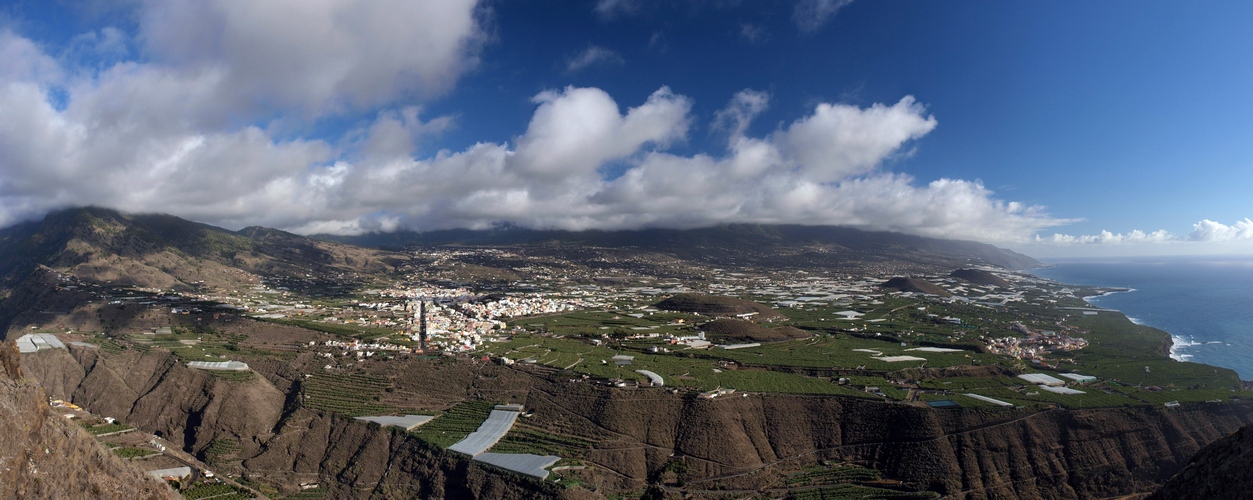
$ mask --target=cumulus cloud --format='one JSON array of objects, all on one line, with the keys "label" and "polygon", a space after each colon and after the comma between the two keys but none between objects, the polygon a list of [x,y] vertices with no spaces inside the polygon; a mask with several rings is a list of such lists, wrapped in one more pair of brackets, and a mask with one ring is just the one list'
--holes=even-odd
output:
[{"label": "cumulus cloud", "polygon": [[226,108],[225,112],[209,113],[212,118],[237,117],[253,118],[280,111],[295,111],[305,118],[382,105],[407,95],[432,96],[448,90],[462,73],[476,64],[475,49],[483,35],[475,17],[476,0],[450,0],[437,2],[322,0],[284,0],[261,2],[238,2],[226,0],[145,0],[140,11],[140,35],[153,61],[151,78],[198,85],[213,108]]},{"label": "cumulus cloud", "polygon": [[1078,245],[1108,245],[1178,243],[1191,242],[1214,243],[1253,240],[1253,219],[1246,218],[1229,225],[1206,219],[1193,224],[1193,230],[1185,236],[1177,236],[1165,230],[1146,232],[1139,230],[1134,230],[1127,233],[1114,233],[1104,230],[1094,235],[1082,235],[1054,234],[1049,237],[1033,236],[1033,243],[1039,244],[1069,246]]},{"label": "cumulus cloud", "polygon": [[575,72],[593,65],[602,64],[615,64],[620,65],[625,63],[625,60],[615,52],[609,49],[594,45],[590,45],[578,54],[567,59],[567,72]]},{"label": "cumulus cloud", "polygon": [[1114,233],[1104,230],[1096,235],[1082,235],[1078,236],[1063,234],[1054,234],[1046,239],[1036,235],[1035,243],[1048,243],[1066,245],[1122,244],[1153,243],[1160,243],[1178,241],[1177,237],[1164,230],[1159,230],[1147,233],[1138,229],[1127,233]]},{"label": "cumulus cloud", "polygon": [[1225,241],[1253,239],[1253,220],[1246,218],[1229,226],[1224,224],[1206,219],[1193,225],[1193,231],[1186,237],[1190,241],[1200,241],[1204,242],[1215,241]]},{"label": "cumulus cloud", "polygon": [[[729,222],[828,224],[988,241],[1028,241],[1039,229],[1062,224],[1039,208],[1002,200],[980,183],[950,178],[924,182],[880,168],[884,162],[907,151],[939,123],[912,97],[866,107],[825,102],[761,135],[749,133],[751,122],[770,106],[767,92],[739,91],[715,117],[713,127],[727,134],[725,150],[678,154],[695,122],[693,100],[662,86],[641,103],[621,104],[602,89],[570,87],[540,92],[532,98],[536,109],[524,130],[507,143],[482,142],[457,151],[422,152],[420,144],[456,124],[453,116],[426,117],[406,94],[439,92],[473,61],[466,51],[477,32],[471,8],[410,12],[407,4],[395,15],[423,23],[429,14],[450,24],[431,28],[443,34],[398,35],[404,44],[430,45],[434,54],[374,58],[363,53],[394,50],[397,40],[358,26],[374,23],[374,6],[346,13],[332,0],[288,12],[332,43],[291,28],[267,6],[181,1],[145,5],[143,32],[130,43],[107,33],[83,38],[84,46],[123,47],[133,43],[153,58],[85,69],[58,62],[33,42],[10,32],[0,32],[0,136],[0,224],[39,216],[53,208],[93,204],[140,212],[165,212],[223,226],[263,225],[297,231],[348,233],[374,230],[485,227],[504,221],[545,229],[696,227]],[[374,117],[341,137],[305,140],[270,121],[270,116],[325,116],[351,108]],[[329,50],[326,60],[313,60],[308,51]],[[265,46],[248,55],[241,46],[253,43]],[[69,97],[53,98],[59,87]]]},{"label": "cumulus cloud", "polygon": [[793,19],[797,25],[802,31],[809,32],[815,31],[824,25],[837,14],[839,10],[852,3],[854,0],[799,0],[794,8]]}]

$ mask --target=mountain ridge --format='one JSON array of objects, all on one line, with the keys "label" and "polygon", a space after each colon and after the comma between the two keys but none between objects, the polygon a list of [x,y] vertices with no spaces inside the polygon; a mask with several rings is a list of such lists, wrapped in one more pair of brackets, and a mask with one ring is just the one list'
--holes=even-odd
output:
[{"label": "mountain ridge", "polygon": [[[933,238],[883,231],[869,231],[839,226],[777,225],[759,224],[725,224],[705,228],[685,229],[587,230],[583,231],[543,230],[509,227],[480,230],[456,229],[425,232],[401,231],[386,233],[376,232],[353,236],[314,234],[310,238],[376,248],[396,249],[414,245],[425,246],[456,245],[514,245],[571,244],[612,247],[633,247],[674,253],[681,257],[698,256],[699,251],[734,248],[775,249],[786,246],[810,249],[820,253],[836,253],[846,256],[878,255],[913,260],[929,255],[950,260],[946,265],[964,263],[963,259],[976,259],[985,264],[1015,270],[1042,266],[1034,258],[988,244],[970,241]],[[737,256],[719,255],[716,251],[707,256],[715,259]]]},{"label": "mountain ridge", "polygon": [[119,282],[154,288],[192,288],[197,281],[226,279],[224,270],[234,268],[254,273],[303,274],[309,269],[349,268],[382,271],[391,269],[379,253],[332,242],[315,240],[273,229],[254,227],[233,231],[165,214],[131,214],[101,207],[80,207],[51,212],[43,220],[20,223],[0,230],[0,289],[11,290],[41,266],[100,281]]}]

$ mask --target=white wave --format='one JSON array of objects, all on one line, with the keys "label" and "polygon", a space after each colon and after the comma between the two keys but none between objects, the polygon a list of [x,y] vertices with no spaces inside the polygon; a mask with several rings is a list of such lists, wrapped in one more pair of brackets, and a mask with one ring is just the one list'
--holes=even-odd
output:
[{"label": "white wave", "polygon": [[1186,362],[1193,358],[1193,355],[1180,352],[1189,347],[1207,344],[1212,342],[1198,342],[1182,336],[1171,335],[1172,343],[1169,356],[1176,361]]},{"label": "white wave", "polygon": [[1139,325],[1143,326],[1144,324],[1142,321],[1137,318],[1128,316],[1127,318],[1132,322],[1137,325]]}]

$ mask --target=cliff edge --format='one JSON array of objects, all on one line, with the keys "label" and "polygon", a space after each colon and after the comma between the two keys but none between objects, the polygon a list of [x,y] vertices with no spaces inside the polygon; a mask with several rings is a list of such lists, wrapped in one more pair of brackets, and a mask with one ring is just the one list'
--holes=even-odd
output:
[{"label": "cliff edge", "polygon": [[1150,500],[1183,499],[1194,498],[1199,499],[1222,498],[1253,498],[1253,426],[1246,426],[1236,432],[1201,449],[1182,470],[1169,480],[1162,488],[1149,498]]},{"label": "cliff edge", "polygon": [[53,412],[42,389],[32,381],[15,381],[0,376],[0,498],[89,498],[171,499],[178,498],[171,489],[157,480],[131,468],[76,425]]}]

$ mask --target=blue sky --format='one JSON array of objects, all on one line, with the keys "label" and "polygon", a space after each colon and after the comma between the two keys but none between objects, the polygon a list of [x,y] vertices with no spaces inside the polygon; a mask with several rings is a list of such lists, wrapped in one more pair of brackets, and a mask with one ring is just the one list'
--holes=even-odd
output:
[{"label": "blue sky", "polygon": [[0,17],[0,108],[10,123],[0,126],[0,222],[13,223],[65,206],[91,203],[135,211],[162,211],[233,228],[257,223],[306,233],[486,226],[500,222],[560,228],[692,227],[729,222],[832,224],[992,242],[1041,256],[1253,252],[1253,207],[1245,193],[1253,183],[1253,29],[1253,5],[1246,2],[933,2],[801,0],[797,2],[708,1],[688,2],[600,1],[274,2],[259,7],[222,0],[103,1],[9,2]]}]

